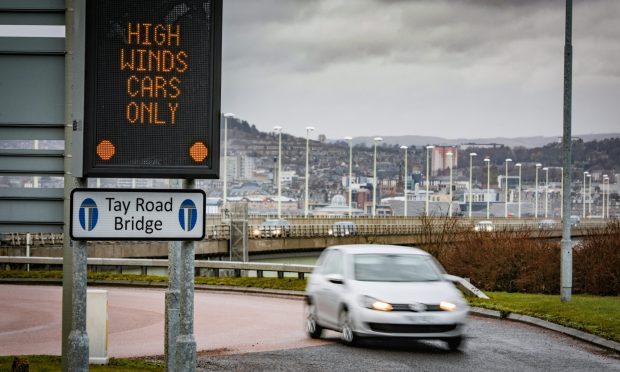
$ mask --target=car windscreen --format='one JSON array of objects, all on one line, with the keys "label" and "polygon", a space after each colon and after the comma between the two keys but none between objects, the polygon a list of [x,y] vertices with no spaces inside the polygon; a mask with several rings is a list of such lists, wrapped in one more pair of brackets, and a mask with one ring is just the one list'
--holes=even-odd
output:
[{"label": "car windscreen", "polygon": [[443,279],[439,270],[435,265],[431,257],[413,254],[355,254],[353,258],[354,274],[355,280],[362,281],[393,282],[415,282],[438,281]]},{"label": "car windscreen", "polygon": [[288,225],[288,222],[283,221],[279,221],[275,220],[277,221],[265,221],[260,225],[265,226],[281,226]]}]

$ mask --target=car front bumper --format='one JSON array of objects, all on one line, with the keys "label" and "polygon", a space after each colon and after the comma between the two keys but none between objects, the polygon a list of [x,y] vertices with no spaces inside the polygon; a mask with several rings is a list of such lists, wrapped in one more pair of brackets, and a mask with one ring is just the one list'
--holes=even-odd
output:
[{"label": "car front bumper", "polygon": [[355,331],[359,336],[384,338],[393,337],[408,338],[431,339],[442,339],[463,336],[467,319],[467,309],[456,311],[428,311],[424,312],[402,311],[391,311],[387,312],[374,310],[363,308],[357,308],[353,315],[353,319]]}]

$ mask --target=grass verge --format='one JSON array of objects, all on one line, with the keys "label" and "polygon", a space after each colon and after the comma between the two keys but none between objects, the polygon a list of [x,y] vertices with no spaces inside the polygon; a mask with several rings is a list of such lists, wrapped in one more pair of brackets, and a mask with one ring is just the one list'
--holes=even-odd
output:
[{"label": "grass verge", "polygon": [[[156,361],[144,359],[121,359],[111,358],[108,365],[89,365],[89,371],[111,371],[120,372],[143,371],[164,371],[165,367],[163,361]],[[58,356],[32,355],[21,356],[22,360],[26,360],[29,366],[29,371],[39,371],[43,372],[50,371],[60,371],[61,367],[61,358]],[[0,356],[0,371],[11,371],[14,356]]]},{"label": "grass verge", "polygon": [[571,302],[561,303],[559,295],[530,294],[498,292],[484,292],[492,299],[488,300],[476,298],[468,298],[472,306],[495,310],[505,313],[516,313],[535,317],[558,324],[591,333],[613,341],[620,342],[620,297],[607,297],[587,295],[573,295]]}]

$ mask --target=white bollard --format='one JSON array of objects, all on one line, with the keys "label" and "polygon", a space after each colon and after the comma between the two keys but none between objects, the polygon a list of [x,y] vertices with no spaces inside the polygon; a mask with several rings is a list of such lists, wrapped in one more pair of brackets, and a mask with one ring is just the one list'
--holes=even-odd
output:
[{"label": "white bollard", "polygon": [[[26,257],[29,258],[30,256],[30,246],[32,243],[32,238],[30,233],[27,233],[26,236]],[[28,262],[27,266],[27,270],[29,273],[30,269],[30,265]]]},{"label": "white bollard", "polygon": [[94,364],[107,364],[109,359],[107,354],[108,350],[108,291],[104,290],[87,289],[87,295],[86,328],[89,340],[89,363]]}]

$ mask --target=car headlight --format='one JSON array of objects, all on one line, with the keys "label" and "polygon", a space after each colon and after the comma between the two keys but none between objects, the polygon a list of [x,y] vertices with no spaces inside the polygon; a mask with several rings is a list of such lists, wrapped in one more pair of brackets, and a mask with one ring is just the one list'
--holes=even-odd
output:
[{"label": "car headlight", "polygon": [[454,311],[457,309],[457,305],[454,302],[442,301],[439,306],[441,310],[448,311]]},{"label": "car headlight", "polygon": [[360,299],[361,305],[366,308],[381,311],[392,311],[393,309],[392,305],[388,303],[369,296],[362,296]]},{"label": "car headlight", "polygon": [[480,227],[479,229],[479,226],[477,226],[473,229],[476,231],[479,231]]},{"label": "car headlight", "polygon": [[333,235],[333,230],[331,229],[329,229],[328,232],[329,235]]},{"label": "car headlight", "polygon": [[255,229],[254,231],[253,229],[253,233],[255,236],[259,236],[261,232],[260,231],[259,229]]}]

